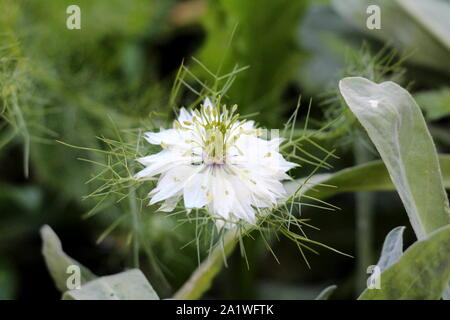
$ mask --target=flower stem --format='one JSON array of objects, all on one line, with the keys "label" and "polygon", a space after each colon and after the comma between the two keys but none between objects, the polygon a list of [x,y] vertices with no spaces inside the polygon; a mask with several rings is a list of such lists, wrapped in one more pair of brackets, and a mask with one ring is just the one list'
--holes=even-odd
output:
[{"label": "flower stem", "polygon": [[[370,192],[358,192],[355,199],[356,201],[356,252],[357,261],[356,278],[356,291],[358,295],[366,288],[367,268],[372,262],[373,236],[373,223],[374,195]],[[369,152],[360,141],[355,141],[354,146],[354,155],[356,164],[361,164],[371,160],[371,156]]]},{"label": "flower stem", "polygon": [[199,266],[181,288],[177,291],[173,297],[173,299],[182,300],[192,300],[200,298],[211,286],[213,280],[221,269],[225,262],[225,260],[233,251],[238,241],[240,234],[239,229],[230,229],[225,234],[222,241],[217,244],[210,254]]},{"label": "flower stem", "polygon": [[136,192],[134,187],[131,187],[129,193],[129,201],[130,209],[132,216],[132,222],[134,231],[133,240],[133,266],[138,269],[140,265],[139,260],[139,240],[141,231],[140,230],[140,224],[139,213],[137,208],[136,199]]}]

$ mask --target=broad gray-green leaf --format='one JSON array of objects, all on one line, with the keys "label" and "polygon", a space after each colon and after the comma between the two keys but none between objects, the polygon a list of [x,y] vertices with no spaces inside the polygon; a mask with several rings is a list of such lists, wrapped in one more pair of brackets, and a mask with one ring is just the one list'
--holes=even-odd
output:
[{"label": "broad gray-green leaf", "polygon": [[319,295],[314,299],[317,300],[328,300],[329,298],[332,294],[337,288],[337,286],[336,285],[332,285],[327,287],[323,290],[323,291],[319,293]]},{"label": "broad gray-green leaf", "polygon": [[133,269],[117,274],[98,278],[85,284],[79,289],[74,289],[63,294],[63,299],[68,300],[159,300],[158,296],[143,274],[139,269]]},{"label": "broad gray-green leaf", "polygon": [[67,279],[71,274],[67,273],[67,268],[72,265],[78,265],[81,271],[81,284],[85,283],[97,277],[93,273],[78,262],[70,257],[63,251],[60,239],[56,234],[48,225],[44,225],[40,230],[41,236],[43,242],[42,251],[48,269],[54,281],[56,286],[62,293],[68,290],[66,283]]},{"label": "broad gray-green leaf", "polygon": [[403,253],[403,234],[405,227],[403,226],[399,226],[390,231],[386,237],[384,241],[382,251],[379,260],[377,264],[381,271],[384,271],[399,260]]},{"label": "broad gray-green leaf", "polygon": [[419,107],[409,93],[397,84],[388,81],[378,84],[366,79],[358,77],[349,77],[341,80],[339,84],[341,93],[351,110],[365,129],[381,156],[406,210],[414,230],[418,238],[422,239],[429,233],[449,223],[449,204],[441,176],[441,172],[435,147]]},{"label": "broad gray-green leaf", "polygon": [[426,1],[420,0],[397,0],[398,4],[407,12],[433,36],[450,52],[450,36],[449,32],[450,28],[450,4],[448,0],[430,0]]},{"label": "broad gray-green leaf", "polygon": [[[337,12],[357,27],[363,32],[388,43],[391,43],[407,54],[412,54],[409,60],[442,71],[450,72],[450,65],[448,62],[450,51],[448,30],[450,30],[450,4],[448,1],[432,0],[333,0],[333,5]],[[366,27],[367,18],[371,15],[365,12],[370,5],[376,5],[380,7],[381,15],[381,28],[372,30]]]},{"label": "broad gray-green leaf", "polygon": [[365,300],[398,300],[402,299],[419,300],[423,300],[440,299],[450,278],[450,226],[448,225],[433,232],[424,239],[415,243],[403,253],[399,261],[381,273],[380,280],[380,289],[366,289],[358,299]]},{"label": "broad gray-green leaf", "polygon": [[[360,165],[344,169],[334,173],[326,174],[319,174],[315,175],[306,181],[305,178],[286,182],[284,185],[289,194],[293,193],[301,186],[299,194],[305,194],[319,199],[323,199],[340,193],[358,191],[394,191],[395,187],[390,178],[386,167],[382,161],[376,160]],[[443,176],[443,180],[445,188],[450,189],[450,155],[439,155],[439,161]]]}]

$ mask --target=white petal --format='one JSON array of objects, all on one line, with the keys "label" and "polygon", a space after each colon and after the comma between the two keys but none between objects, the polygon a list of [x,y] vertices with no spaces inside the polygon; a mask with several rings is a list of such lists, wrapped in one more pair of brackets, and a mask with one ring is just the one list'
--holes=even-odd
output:
[{"label": "white petal", "polygon": [[177,167],[178,166],[186,165],[192,162],[190,157],[183,157],[179,156],[178,158],[173,157],[169,159],[156,162],[151,164],[142,170],[135,174],[135,179],[149,179],[156,175],[160,174]]},{"label": "white petal", "polygon": [[178,119],[180,123],[185,122],[183,121],[188,121],[188,122],[192,121],[193,116],[191,112],[188,112],[185,108],[181,108],[180,111]]},{"label": "white petal", "polygon": [[176,154],[167,150],[163,150],[159,152],[145,157],[138,158],[137,161],[146,166],[150,165],[157,162],[163,162],[172,161],[173,159]]},{"label": "white petal", "polygon": [[167,199],[173,196],[183,188],[187,180],[195,173],[195,169],[191,166],[187,165],[177,166],[173,168],[168,171],[163,175],[159,179],[157,187],[151,191],[149,195],[153,196],[152,197],[149,204],[153,204],[159,201]]},{"label": "white petal", "polygon": [[211,190],[212,204],[214,212],[220,216],[228,220],[232,219],[232,210],[235,197],[233,185],[231,184],[229,176],[224,170],[223,168],[215,168],[211,180]]},{"label": "white petal", "polygon": [[175,195],[165,200],[158,210],[158,211],[167,212],[172,212],[175,208],[181,196],[181,192],[179,192]]},{"label": "white petal", "polygon": [[181,166],[177,166],[171,169],[161,177],[156,188],[152,190],[151,194],[152,196],[150,203],[151,204],[167,199],[173,196],[178,192],[183,189],[184,185],[188,182],[191,177],[196,174],[198,170],[195,166],[187,165],[183,165]]},{"label": "white petal", "polygon": [[208,196],[210,173],[208,169],[206,172],[202,172],[197,174],[185,185],[183,197],[184,197],[184,203],[186,208],[200,208],[204,206],[208,203]]},{"label": "white petal", "polygon": [[256,222],[255,212],[252,206],[252,201],[251,194],[248,188],[243,184],[241,179],[236,176],[232,176],[230,179],[234,189],[236,197],[236,201],[234,203],[233,210],[235,214],[245,221],[252,224]]},{"label": "white petal", "polygon": [[203,107],[206,108],[210,107],[212,109],[216,108],[215,107],[209,98],[210,97],[206,97],[203,103]]},{"label": "white petal", "polygon": [[180,141],[180,134],[178,130],[172,129],[168,129],[166,130],[162,130],[159,132],[146,132],[145,134],[145,138],[148,142],[152,144],[159,145],[162,143],[167,144],[175,144]]}]

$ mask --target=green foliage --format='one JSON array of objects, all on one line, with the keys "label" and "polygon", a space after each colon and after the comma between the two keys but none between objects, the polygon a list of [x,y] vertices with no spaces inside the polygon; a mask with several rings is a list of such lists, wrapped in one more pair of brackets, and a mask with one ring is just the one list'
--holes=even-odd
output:
[{"label": "green foliage", "polygon": [[[123,0],[0,1],[0,299],[36,294],[25,284],[21,270],[41,266],[33,235],[44,222],[60,230],[75,232],[87,241],[76,241],[84,262],[93,254],[86,243],[97,240],[98,250],[109,257],[98,258],[93,270],[106,275],[119,268],[137,268],[128,272],[100,278],[63,252],[58,236],[46,225],[41,230],[44,258],[58,290],[66,291],[67,265],[76,264],[82,269],[82,289],[65,294],[66,299],[157,299],[153,286],[160,296],[191,299],[241,296],[260,297],[263,283],[271,283],[270,296],[277,298],[277,288],[290,286],[284,295],[312,297],[323,285],[329,256],[311,258],[312,271],[299,272],[298,260],[288,263],[293,251],[283,238],[287,238],[309,267],[309,252],[320,253],[313,245],[335,250],[309,237],[319,224],[327,244],[335,245],[337,230],[349,240],[354,229],[345,220],[352,214],[346,210],[337,224],[329,225],[316,210],[332,212],[340,208],[323,200],[345,192],[398,190],[421,238],[448,221],[444,187],[450,189],[450,155],[438,156],[416,105],[406,93],[397,88],[376,97],[396,112],[375,117],[376,140],[370,132],[383,160],[354,165],[352,153],[342,146],[362,143],[370,153],[370,142],[338,92],[337,79],[358,75],[376,82],[389,80],[405,84],[424,112],[439,152],[449,153],[448,112],[449,3],[439,0],[370,1],[382,7],[382,30],[370,31],[365,27],[367,1],[342,0],[315,2],[306,0],[256,1],[221,0],[179,1],[136,0],[131,5]],[[159,151],[142,140],[143,132],[169,126],[179,107],[197,107],[206,95],[239,105],[241,114],[271,128],[281,128],[283,156],[303,166],[292,171],[295,180],[286,182],[290,198],[271,212],[261,211],[261,223],[250,230],[243,226],[236,232],[218,231],[205,210],[194,210],[188,215],[181,205],[171,214],[158,214],[158,206],[148,206],[148,194],[157,181],[136,181],[133,176],[141,167],[134,159]],[[447,239],[433,245],[415,244],[423,249],[417,266],[401,260],[401,229],[395,229],[387,236],[379,264],[401,269],[402,279],[419,279],[411,292],[388,274],[385,297],[437,297],[446,269],[425,286],[429,273],[420,278],[415,268],[427,268],[432,252],[447,245]],[[336,275],[340,290],[331,285],[316,298],[348,297],[354,276],[350,273],[348,279]],[[66,30],[66,7],[72,4],[81,6],[82,30]],[[299,94],[312,96],[306,109],[294,104]],[[376,249],[357,232],[356,244],[367,243],[367,252]],[[376,225],[390,226],[391,220],[376,216]],[[401,109],[391,108],[402,96]],[[270,263],[283,263],[280,273]],[[47,279],[35,279],[38,289]],[[366,105],[362,117],[372,116]],[[358,85],[357,97],[367,89]],[[186,24],[180,15],[193,16]],[[346,197],[342,197],[345,208],[351,207]],[[354,242],[350,242],[345,251],[353,250]],[[214,281],[218,288],[209,291]],[[92,219],[79,223],[80,217]]]},{"label": "green foliage", "polygon": [[387,168],[405,207],[414,230],[418,238],[422,239],[427,234],[449,223],[449,203],[444,189],[438,160],[435,147],[426,125],[419,107],[407,91],[393,82],[385,82],[377,84],[363,78],[354,77],[341,80],[340,85],[341,92],[346,102],[368,133],[380,154]]},{"label": "green foliage", "polygon": [[402,227],[397,227],[391,230],[386,237],[384,241],[382,251],[379,259],[376,265],[383,271],[395,263],[399,260],[403,253],[403,232],[406,227],[400,226]]},{"label": "green foliage", "polygon": [[0,265],[0,300],[9,300],[14,299],[15,294],[18,288],[17,273],[8,263],[2,262]]},{"label": "green foliage", "polygon": [[67,286],[66,282],[68,277],[67,268],[72,265],[75,265],[79,267],[81,272],[81,285],[96,278],[96,277],[91,271],[67,255],[62,249],[62,244],[58,237],[49,226],[46,225],[41,228],[41,237],[43,242],[42,251],[48,269],[59,291],[64,292],[67,290]]},{"label": "green foliage", "polygon": [[335,285],[331,285],[321,291],[319,295],[314,299],[317,300],[328,300],[333,293],[337,288],[337,286]]},{"label": "green foliage", "polygon": [[444,117],[450,116],[450,88],[444,88],[436,90],[431,90],[419,92],[413,96],[417,102],[424,112],[427,119],[432,121],[433,120],[438,120]]},{"label": "green foliage", "polygon": [[[410,61],[441,71],[449,73],[450,68],[447,62],[450,48],[450,43],[448,37],[448,17],[450,14],[450,5],[448,1],[434,0],[430,0],[425,2],[421,0],[400,0],[390,1],[378,0],[374,1],[364,0],[333,0],[333,6],[340,14],[355,25],[361,31],[373,37],[392,44],[404,52],[412,54]],[[366,27],[366,21],[368,16],[366,10],[369,5],[378,5],[381,10],[381,18],[382,28],[371,30]]]},{"label": "green foliage", "polygon": [[440,299],[450,278],[450,257],[448,253],[450,250],[450,226],[445,226],[427,235],[424,239],[415,243],[409,247],[397,262],[380,274],[381,289],[366,289],[359,298],[361,300],[398,300],[402,299],[413,300],[425,300]]},{"label": "green foliage", "polygon": [[64,293],[63,298],[65,300],[159,300],[158,296],[143,274],[139,269],[133,269],[114,275],[101,277],[85,284],[79,289],[75,289]]},{"label": "green foliage", "polygon": [[[396,188],[391,179],[384,163],[380,160],[376,160],[352,167],[346,168],[337,172],[331,173],[317,174],[309,179],[302,191],[307,194],[315,197],[319,199],[325,199],[334,195],[347,192],[360,191],[395,191]],[[439,155],[439,161],[442,172],[443,185],[446,189],[450,189],[450,155]],[[305,179],[297,179],[297,180],[285,182],[285,187],[288,192],[292,193],[301,185],[305,183]]]},{"label": "green foliage", "polygon": [[[68,300],[152,300],[159,299],[157,295],[140,270],[136,269],[129,270],[125,272],[110,276],[106,276],[97,278],[91,271],[70,257],[62,250],[62,246],[60,240],[51,228],[46,225],[41,228],[41,236],[43,241],[42,252],[49,271],[57,287],[63,293],[63,299]],[[68,291],[67,285],[68,273],[68,267],[73,265],[78,266],[81,272],[80,279],[81,288],[75,289]]]},{"label": "green foliage", "polygon": [[211,286],[213,280],[221,269],[227,256],[229,256],[238,242],[240,237],[239,230],[229,230],[219,244],[209,255],[207,259],[199,266],[187,282],[177,291],[173,297],[174,299],[187,300],[199,299]]},{"label": "green foliage", "polygon": [[[173,2],[138,1],[132,6],[126,5],[121,1],[76,1],[82,9],[82,29],[75,31],[65,28],[65,9],[74,2],[60,1],[44,6],[32,1],[20,3],[13,1],[3,1],[3,11],[9,13],[1,20],[2,32],[0,36],[0,70],[1,116],[5,121],[0,129],[0,147],[16,137],[23,146],[25,175],[27,175],[31,157],[37,178],[58,189],[64,198],[78,199],[89,192],[84,183],[92,170],[78,161],[79,152],[56,146],[55,139],[79,145],[100,147],[95,127],[104,127],[103,135],[112,134],[114,130],[109,117],[120,123],[132,127],[142,123],[139,117],[144,117],[152,112],[150,101],[158,103],[161,93],[170,89],[168,85],[143,86],[137,84],[142,82],[153,83],[157,72],[156,67],[144,65],[142,59],[145,49],[142,44],[145,35],[142,31],[151,26],[155,36],[162,30],[163,24],[152,25],[148,22],[166,17]],[[54,175],[55,170],[64,174],[65,180],[60,179]],[[33,25],[33,38],[26,33],[29,25]],[[89,154],[89,160],[100,160],[95,154]],[[110,6],[114,6],[120,10],[110,12]],[[129,59],[129,51],[136,53]],[[143,74],[145,68],[150,71]]]},{"label": "green foliage", "polygon": [[280,1],[272,1],[268,0],[258,1],[221,0],[221,1],[208,1],[208,11],[204,19],[204,23],[206,30],[206,42],[198,54],[198,58],[216,73],[230,72],[237,62],[241,66],[249,66],[251,71],[245,73],[237,79],[229,94],[233,99],[234,103],[238,104],[244,114],[256,110],[261,114],[260,119],[267,125],[276,125],[280,122],[283,112],[282,108],[275,110],[273,106],[280,105],[283,92],[295,75],[295,66],[301,56],[300,51],[296,49],[294,39],[298,22],[308,2],[307,0],[295,1],[284,0]]}]

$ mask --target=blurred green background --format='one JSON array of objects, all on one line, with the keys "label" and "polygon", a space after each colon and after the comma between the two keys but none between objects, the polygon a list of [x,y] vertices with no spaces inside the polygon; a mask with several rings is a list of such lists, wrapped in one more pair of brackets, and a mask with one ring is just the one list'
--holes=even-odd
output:
[{"label": "blurred green background", "polygon": [[[114,135],[115,123],[120,129],[158,127],[174,117],[174,109],[194,102],[197,96],[185,86],[174,98],[172,88],[182,62],[190,69],[184,80],[191,88],[198,88],[198,81],[212,83],[211,77],[192,57],[219,74],[226,74],[235,68],[250,66],[247,70],[240,72],[227,94],[228,104],[239,104],[241,114],[250,114],[262,126],[281,129],[294,111],[300,94],[305,107],[312,97],[310,124],[315,130],[337,119],[320,143],[327,148],[336,148],[340,159],[332,161],[334,171],[379,157],[362,130],[348,114],[337,93],[337,81],[343,76],[360,75],[376,81],[392,79],[407,87],[422,107],[439,152],[450,152],[450,50],[428,24],[394,1],[371,1],[382,7],[382,30],[364,28],[368,1],[219,0],[159,1],[142,0],[50,1],[0,0],[0,299],[59,299],[60,295],[53,284],[41,255],[39,228],[48,223],[60,237],[66,252],[100,275],[115,273],[133,265],[129,241],[131,220],[127,218],[99,244],[96,240],[107,228],[131,209],[125,203],[108,203],[89,219],[84,216],[97,202],[82,198],[94,190],[87,182],[99,169],[92,164],[77,158],[103,161],[102,154],[68,147],[56,141],[102,150],[106,144],[96,137]],[[327,285],[337,284],[340,289],[333,295],[334,300],[355,298],[364,284],[357,275],[358,245],[366,246],[366,261],[376,262],[385,234],[397,225],[406,225],[406,245],[415,239],[397,193],[384,192],[362,197],[355,194],[343,194],[326,200],[342,209],[335,213],[306,207],[302,214],[321,230],[308,233],[312,238],[355,256],[353,260],[321,248],[320,255],[308,255],[309,270],[294,243],[273,239],[272,245],[281,264],[276,261],[260,240],[245,239],[250,270],[237,249],[205,298],[286,299],[311,299]],[[141,266],[161,297],[169,297],[186,280],[198,264],[196,247],[188,244],[196,234],[191,223],[176,228],[177,220],[143,207]],[[450,21],[450,3],[445,0],[433,0],[426,4],[432,12],[439,12],[436,22]],[[74,3],[81,8],[81,30],[68,30],[66,8]],[[360,210],[370,211],[364,218],[371,230],[361,238],[357,215]],[[307,108],[301,107],[297,126],[303,129]],[[306,164],[298,174],[305,177],[315,167]]]}]

